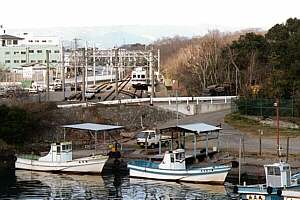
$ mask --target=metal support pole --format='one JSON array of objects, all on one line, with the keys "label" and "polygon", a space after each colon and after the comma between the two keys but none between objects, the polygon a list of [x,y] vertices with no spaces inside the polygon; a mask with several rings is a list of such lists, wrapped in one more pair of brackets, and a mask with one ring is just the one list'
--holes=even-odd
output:
[{"label": "metal support pole", "polygon": [[74,76],[75,81],[74,79],[75,83],[75,93],[77,93],[77,40],[79,39],[75,38],[74,41],[75,42],[74,46],[75,50],[74,55],[74,71],[75,77]]},{"label": "metal support pole", "polygon": [[289,137],[287,137],[286,151],[286,162],[288,162],[289,154]]},{"label": "metal support pole", "polygon": [[239,154],[239,170],[238,168],[239,174],[239,186],[241,183],[241,158],[242,144],[242,138],[240,138]]},{"label": "metal support pole", "polygon": [[196,134],[194,134],[194,138],[193,149],[193,153],[195,159],[196,157],[196,153],[197,139]]},{"label": "metal support pole", "polygon": [[[86,82],[85,80],[86,76],[86,72],[85,65],[83,65],[83,69],[82,72],[83,70],[82,83],[83,87],[82,88],[82,101],[85,101],[86,100],[85,96],[86,90]],[[85,61],[86,55],[86,49],[83,49],[83,57]]]},{"label": "metal support pole", "polygon": [[85,63],[85,91],[87,91],[88,85],[88,49],[87,40],[85,43],[85,55],[84,53],[85,59],[84,58]]},{"label": "metal support pole", "polygon": [[61,57],[62,73],[62,83],[63,97],[64,101],[66,96],[65,85],[65,67],[64,58],[65,54],[64,53],[64,48],[62,43],[61,50]]},{"label": "metal support pole", "polygon": [[115,96],[117,100],[118,98],[118,84],[119,78],[118,74],[119,76],[118,61],[119,63],[118,58],[118,49],[116,49],[118,48],[114,49],[115,57],[114,68],[115,66]]},{"label": "metal support pole", "polygon": [[95,131],[95,156],[97,152],[97,131]]},{"label": "metal support pole", "polygon": [[149,134],[147,131],[145,138],[145,152],[147,156],[148,154],[148,140]]},{"label": "metal support pole", "polygon": [[49,94],[50,96],[49,87],[49,52],[50,51],[46,50],[46,62],[47,66],[46,77],[47,82],[46,80],[47,86],[47,99],[46,97],[48,103],[49,101]]},{"label": "metal support pole", "polygon": [[206,157],[208,157],[208,132],[206,135]]},{"label": "metal support pole", "polygon": [[162,133],[160,130],[159,139],[159,155],[163,154],[162,153],[161,141],[161,137]]},{"label": "metal support pole", "polygon": [[219,152],[220,142],[219,135],[220,137],[220,132],[218,130],[217,137],[217,152]]}]

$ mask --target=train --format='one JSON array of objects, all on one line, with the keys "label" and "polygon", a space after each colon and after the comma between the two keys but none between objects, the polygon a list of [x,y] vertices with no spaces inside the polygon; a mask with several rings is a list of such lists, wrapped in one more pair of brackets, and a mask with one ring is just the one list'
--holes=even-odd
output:
[{"label": "train", "polygon": [[131,84],[133,88],[140,90],[147,90],[148,86],[152,83],[150,83],[149,72],[145,67],[138,67],[134,69],[131,74]]}]

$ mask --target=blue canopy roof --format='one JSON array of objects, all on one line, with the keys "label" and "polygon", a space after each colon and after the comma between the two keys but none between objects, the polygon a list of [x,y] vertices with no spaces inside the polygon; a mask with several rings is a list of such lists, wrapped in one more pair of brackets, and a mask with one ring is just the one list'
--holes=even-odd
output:
[{"label": "blue canopy roof", "polygon": [[109,125],[103,124],[87,123],[81,123],[83,124],[78,124],[64,125],[61,127],[67,128],[78,129],[85,130],[100,131],[113,130],[125,128],[122,126]]},{"label": "blue canopy roof", "polygon": [[211,132],[222,130],[222,128],[203,123],[194,123],[190,124],[179,125],[163,128],[164,129],[177,128],[184,129],[182,130],[193,132],[198,134],[202,133],[206,133]]}]

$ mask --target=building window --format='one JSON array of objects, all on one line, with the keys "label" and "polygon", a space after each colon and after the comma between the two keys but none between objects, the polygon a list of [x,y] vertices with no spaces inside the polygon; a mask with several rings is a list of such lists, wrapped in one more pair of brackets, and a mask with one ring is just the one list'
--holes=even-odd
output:
[{"label": "building window", "polygon": [[38,60],[38,63],[43,63],[43,60]]},{"label": "building window", "polygon": [[5,60],[5,63],[10,63],[10,60]]},{"label": "building window", "polygon": [[15,55],[20,53],[17,51],[14,52]]},{"label": "building window", "polygon": [[39,41],[40,40],[36,40],[34,41],[38,43]]},{"label": "building window", "polygon": [[18,40],[13,40],[13,44],[16,45],[18,44]]},{"label": "building window", "polygon": [[26,54],[26,52],[25,51],[21,51],[21,54]]},{"label": "building window", "polygon": [[42,50],[37,50],[37,53],[42,53]]},{"label": "building window", "polygon": [[5,52],[5,55],[9,55],[11,53],[9,52]]},{"label": "building window", "polygon": [[45,50],[48,51],[50,54],[51,52],[51,50]]},{"label": "building window", "polygon": [[28,42],[32,43],[34,41],[32,40],[28,40]]},{"label": "building window", "polygon": [[11,40],[7,40],[7,45],[11,45],[12,43],[12,41]]},{"label": "building window", "polygon": [[46,40],[42,40],[43,43],[46,43]]},{"label": "building window", "polygon": [[59,50],[55,50],[54,53],[59,53]]},{"label": "building window", "polygon": [[53,60],[50,62],[54,63],[57,63],[57,60]]},{"label": "building window", "polygon": [[31,60],[31,63],[35,63],[36,61],[35,60]]},{"label": "building window", "polygon": [[19,63],[19,60],[14,60],[14,63]]},{"label": "building window", "polygon": [[26,63],[26,60],[21,60],[21,63]]},{"label": "building window", "polygon": [[29,50],[29,53],[34,53],[34,50]]}]

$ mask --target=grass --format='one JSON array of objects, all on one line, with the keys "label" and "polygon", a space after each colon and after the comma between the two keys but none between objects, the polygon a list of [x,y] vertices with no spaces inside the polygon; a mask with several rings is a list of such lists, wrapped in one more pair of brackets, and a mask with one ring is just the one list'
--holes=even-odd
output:
[{"label": "grass", "polygon": [[[276,128],[272,127],[268,125],[264,125],[255,120],[247,118],[243,116],[238,113],[233,113],[226,115],[224,121],[233,127],[247,134],[252,134],[250,135],[258,136],[259,134],[259,130],[263,131],[263,135],[271,137],[276,135]],[[279,131],[281,136],[285,136],[294,137],[300,136],[300,132],[299,129],[297,129],[279,128],[281,129]]]}]

